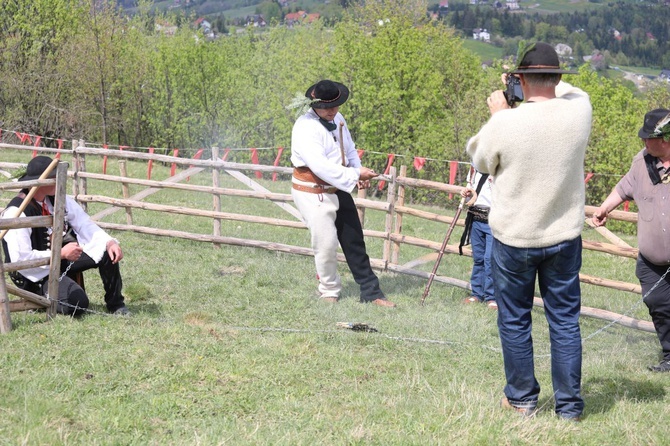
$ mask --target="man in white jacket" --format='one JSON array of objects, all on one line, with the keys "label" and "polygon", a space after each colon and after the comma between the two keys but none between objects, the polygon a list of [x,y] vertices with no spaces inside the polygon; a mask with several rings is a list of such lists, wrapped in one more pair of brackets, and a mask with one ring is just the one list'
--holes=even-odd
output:
[{"label": "man in white jacket", "polygon": [[[118,242],[98,226],[72,197],[66,195],[65,212],[65,230],[67,235],[64,239],[61,251],[61,274],[66,273],[60,280],[57,311],[64,314],[73,315],[82,314],[89,304],[89,299],[85,292],[71,277],[76,273],[96,267],[99,271],[105,292],[105,302],[109,312],[118,315],[129,315],[130,313],[124,303],[124,297],[121,292],[122,281],[118,262],[123,258],[123,252]],[[46,258],[51,256],[51,228],[50,227],[10,229],[2,240],[6,258],[12,262]],[[49,266],[27,268],[9,275],[18,287],[44,296],[48,295]],[[39,187],[30,202],[20,216],[37,216],[54,214],[53,204],[55,185]],[[46,156],[36,156],[28,163],[26,172],[18,181],[26,181],[38,179],[53,160]],[[27,189],[23,189],[16,197],[12,199],[2,215],[3,218],[14,217],[27,194]],[[55,170],[50,177],[55,177]]]},{"label": "man in white jacket", "polygon": [[349,267],[360,290],[360,301],[386,307],[395,307],[393,303],[387,300],[379,285],[379,281],[372,269],[367,253],[361,225],[351,193],[355,187],[368,188],[370,179],[379,175],[371,169],[362,166],[353,141],[343,116],[339,112],[339,107],[348,99],[349,91],[345,85],[329,80],[322,80],[309,88],[305,94],[309,109],[297,119],[292,130],[291,151],[291,162],[295,166],[292,178],[292,196],[310,231],[319,283],[318,289],[321,298],[330,302],[338,302],[342,288],[341,280],[337,270],[337,248],[339,242]]},{"label": "man in white jacket", "polygon": [[581,298],[579,271],[581,267],[581,233],[584,222],[584,207],[585,197],[583,163],[591,128],[592,108],[587,93],[560,80],[563,73],[571,73],[561,69],[556,51],[546,43],[539,42],[526,49],[516,69],[510,74],[519,77],[525,100],[518,106],[511,109],[502,90],[494,92],[487,100],[492,117],[468,143],[467,149],[477,169],[495,177],[489,221],[493,235],[492,268],[496,299],[499,307],[498,322],[507,384],[504,389],[503,407],[510,408],[526,416],[533,415],[537,407],[540,389],[534,373],[531,312],[537,276],[550,332],[555,412],[564,419],[578,421],[585,405],[581,395],[581,376],[582,354],[579,321]]}]

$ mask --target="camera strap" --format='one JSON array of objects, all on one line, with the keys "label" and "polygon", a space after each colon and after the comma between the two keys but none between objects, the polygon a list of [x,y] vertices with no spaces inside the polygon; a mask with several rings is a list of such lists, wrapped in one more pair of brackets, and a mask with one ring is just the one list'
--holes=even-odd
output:
[{"label": "camera strap", "polygon": [[[463,246],[470,244],[470,236],[471,230],[474,220],[474,214],[470,212],[467,213],[464,225],[464,230],[460,240],[459,247],[459,255],[463,254],[462,250]],[[490,174],[482,174],[482,175],[477,185],[475,192],[478,196],[489,175]]]}]

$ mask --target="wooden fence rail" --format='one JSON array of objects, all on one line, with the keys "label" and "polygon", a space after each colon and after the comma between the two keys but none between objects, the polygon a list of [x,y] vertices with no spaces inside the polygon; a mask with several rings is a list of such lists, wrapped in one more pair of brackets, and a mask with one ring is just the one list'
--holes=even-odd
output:
[{"label": "wooden fence rail", "polygon": [[[301,255],[312,256],[314,252],[309,248],[267,241],[251,240],[221,235],[220,222],[224,220],[276,226],[295,229],[307,229],[299,214],[291,205],[292,199],[290,194],[271,192],[241,173],[256,172],[290,175],[292,168],[226,162],[218,158],[218,149],[212,149],[213,159],[186,159],[173,156],[86,147],[83,141],[74,141],[72,150],[60,152],[69,154],[74,158],[73,191],[76,199],[84,206],[90,203],[106,204],[110,207],[92,216],[104,229],[180,238],[219,245],[232,245],[259,248]],[[406,204],[404,198],[407,187],[420,188],[458,195],[463,187],[408,177],[406,167],[401,168],[399,176],[393,166],[388,174],[379,177],[389,183],[385,201],[371,200],[360,194],[355,200],[364,227],[365,211],[369,209],[385,213],[384,231],[364,229],[365,236],[383,240],[382,259],[370,259],[374,268],[418,277],[427,278],[429,274],[415,268],[423,263],[434,261],[436,251],[440,249],[442,243],[401,233],[403,221],[407,216],[448,224],[454,220],[451,216],[415,208]],[[187,169],[161,181],[129,177],[124,173],[118,176],[86,171],[86,155],[115,158],[121,161],[158,162]],[[212,234],[199,234],[176,230],[141,226],[132,223],[132,209],[163,213],[172,213],[212,219]],[[292,215],[295,220],[222,212],[219,199],[223,196],[271,201]],[[167,189],[172,189],[212,195],[212,210],[157,204],[144,201],[149,195]],[[603,234],[611,243],[583,240],[584,249],[630,258],[637,258],[637,249],[628,246],[614,235]],[[624,325],[653,332],[651,322],[635,320],[601,310],[583,307],[583,314],[614,321]],[[580,274],[580,280],[584,283],[639,294],[639,285]],[[123,198],[88,194],[86,183],[88,179],[119,185]],[[429,250],[430,254],[402,265],[398,264],[399,255],[403,245],[419,247]],[[243,183],[249,190],[219,187],[219,174],[228,173]],[[211,186],[188,184],[181,182],[204,171],[211,171]],[[104,218],[119,210],[125,210],[127,217],[126,224],[104,222]],[[636,213],[613,211],[608,218],[630,222],[637,222]],[[435,276],[435,281],[469,289],[469,282],[454,278]],[[146,187],[143,191],[132,196],[128,193],[128,185]],[[446,246],[445,254],[458,254],[458,246],[454,244]],[[589,217],[597,208],[586,205],[585,214]],[[471,250],[466,247],[463,251],[465,255],[471,255]],[[456,224],[463,226],[465,220],[459,219]],[[535,305],[542,306],[542,300],[536,299]],[[339,260],[344,261],[343,255],[339,254]]]}]

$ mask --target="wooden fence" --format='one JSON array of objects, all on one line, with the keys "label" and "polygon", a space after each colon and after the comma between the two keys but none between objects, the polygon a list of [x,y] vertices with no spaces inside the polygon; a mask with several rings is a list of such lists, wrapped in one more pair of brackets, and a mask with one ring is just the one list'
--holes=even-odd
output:
[{"label": "wooden fence", "polygon": [[[42,296],[18,288],[13,285],[8,284],[5,278],[5,272],[12,272],[40,266],[49,265],[50,269],[48,284],[49,295],[58,296],[61,259],[61,251],[64,223],[67,174],[67,164],[60,162],[57,166],[56,179],[41,179],[16,183],[6,183],[0,184],[0,190],[19,190],[25,188],[34,188],[56,184],[54,214],[49,216],[14,218],[0,218],[0,240],[9,229],[49,226],[53,227],[51,244],[58,249],[52,249],[50,258],[8,263],[3,263],[4,252],[0,252],[0,333],[6,333],[11,331],[11,323],[10,312],[15,311],[21,311],[46,308],[48,318],[55,316],[57,308],[58,299],[48,299]],[[20,300],[9,301],[8,293],[17,296]],[[32,195],[28,194],[27,199],[31,199]]]},{"label": "wooden fence", "polygon": [[[225,220],[270,225],[295,229],[307,229],[299,213],[293,206],[290,194],[272,192],[242,172],[257,172],[290,175],[292,168],[225,162],[220,159],[218,149],[212,148],[212,160],[188,159],[151,153],[86,147],[83,141],[73,141],[72,149],[36,149],[45,152],[65,154],[72,157],[70,176],[73,180],[72,192],[76,200],[86,208],[89,203],[100,203],[110,206],[91,216],[100,226],[107,229],[178,238],[209,243],[215,246],[230,245],[258,248],[313,257],[313,249],[274,242],[231,237],[221,234],[221,222]],[[405,203],[406,188],[422,188],[449,194],[459,194],[463,187],[408,177],[405,165],[398,172],[392,167],[388,175],[381,175],[380,179],[387,182],[388,187],[385,201],[367,199],[363,190],[355,200],[363,225],[366,209],[385,213],[384,231],[364,229],[364,236],[383,240],[382,258],[371,258],[372,268],[429,279],[430,273],[416,269],[423,263],[434,262],[443,242],[402,234],[403,219],[408,216],[444,223],[446,228],[453,220],[451,216],[418,209]],[[172,229],[135,225],[133,219],[133,209],[211,218],[212,230],[210,234],[194,233]],[[291,219],[274,218],[223,212],[220,200],[221,196],[250,198],[270,201],[290,215]],[[151,195],[167,188],[212,195],[212,210],[151,203],[143,200]],[[605,228],[595,228],[609,243],[583,240],[583,249],[636,259],[637,249],[629,246]],[[152,162],[171,166],[171,177],[161,181],[129,177],[126,171],[126,161],[147,162],[149,178]],[[582,314],[615,322],[622,325],[654,333],[652,322],[638,320],[601,309],[582,307]],[[86,159],[91,156],[118,159],[121,175],[111,175],[86,171]],[[642,289],[636,284],[580,274],[580,280],[584,283],[640,294]],[[119,185],[123,198],[88,194],[88,179]],[[427,249],[431,253],[400,265],[399,254],[403,244]],[[246,190],[220,187],[220,174],[230,175],[245,186]],[[189,178],[204,172],[211,172],[211,187],[185,183]],[[466,280],[437,275],[435,281],[467,289],[471,287]],[[608,218],[630,222],[637,222],[637,214],[614,210]],[[126,224],[105,222],[103,218],[120,211],[125,212]],[[0,148],[36,151],[34,147],[0,144]],[[458,254],[458,244],[448,244],[444,253]],[[129,194],[129,185],[145,187],[142,191],[133,195]],[[596,208],[586,205],[586,214],[589,218]],[[463,251],[465,255],[471,255],[471,251],[467,246]],[[542,300],[536,297],[535,305],[542,306]],[[338,254],[338,261],[344,261],[343,254]],[[462,227],[463,219],[456,223]],[[177,174],[176,167],[181,169]]]}]

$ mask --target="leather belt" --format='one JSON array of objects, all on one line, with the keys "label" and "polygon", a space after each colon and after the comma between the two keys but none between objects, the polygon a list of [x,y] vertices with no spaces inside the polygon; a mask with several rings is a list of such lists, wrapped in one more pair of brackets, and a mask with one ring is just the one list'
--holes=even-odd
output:
[{"label": "leather belt", "polygon": [[292,183],[293,189],[303,192],[311,193],[316,194],[321,194],[325,193],[329,194],[333,194],[337,192],[337,187],[326,187],[321,185],[307,186],[302,185],[294,183]]}]

